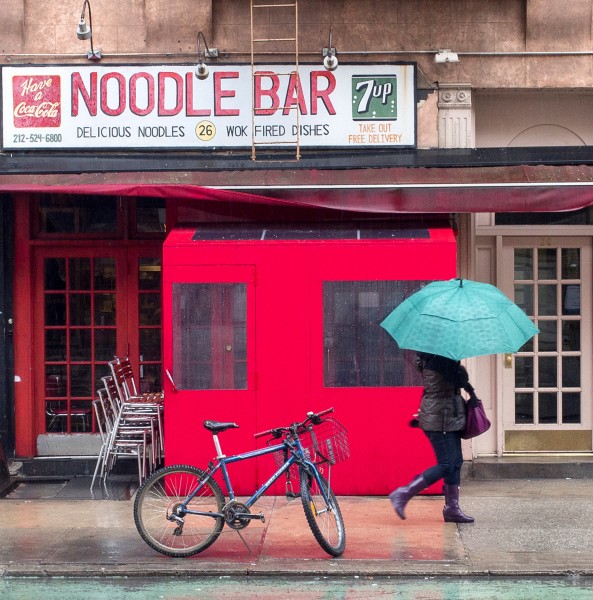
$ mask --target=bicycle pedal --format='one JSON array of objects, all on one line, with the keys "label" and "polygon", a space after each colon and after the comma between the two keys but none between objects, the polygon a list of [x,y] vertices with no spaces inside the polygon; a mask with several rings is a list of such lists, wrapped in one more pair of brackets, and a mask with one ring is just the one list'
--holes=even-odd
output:
[{"label": "bicycle pedal", "polygon": [[286,492],[286,498],[289,500],[294,500],[301,497],[300,493],[288,492]]}]

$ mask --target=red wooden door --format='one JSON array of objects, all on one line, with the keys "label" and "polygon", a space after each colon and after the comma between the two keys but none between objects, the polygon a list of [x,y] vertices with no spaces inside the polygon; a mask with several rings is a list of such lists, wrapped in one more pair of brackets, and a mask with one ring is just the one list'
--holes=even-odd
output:
[{"label": "red wooden door", "polygon": [[[240,429],[220,435],[222,447],[226,455],[252,449],[255,418],[255,270],[253,266],[193,266],[171,267],[164,273],[163,300],[164,369],[171,377],[165,379],[166,402],[165,435],[167,464],[184,463],[204,467],[215,454],[211,435],[201,426],[204,420],[232,421],[240,424]],[[256,468],[254,460],[241,464],[241,476],[232,481],[253,481]]]}]

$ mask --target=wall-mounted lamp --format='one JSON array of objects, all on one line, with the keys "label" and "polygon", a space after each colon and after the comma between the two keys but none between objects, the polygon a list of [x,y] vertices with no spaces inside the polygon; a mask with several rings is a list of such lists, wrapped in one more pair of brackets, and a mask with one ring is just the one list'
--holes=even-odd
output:
[{"label": "wall-mounted lamp", "polygon": [[[93,46],[92,27],[92,19],[91,8],[89,0],[84,0],[79,23],[77,29],[77,38],[83,40],[90,39],[90,49],[87,54],[87,58],[92,61],[98,61],[102,59],[101,50],[94,50]],[[89,25],[86,24],[85,19],[85,10],[88,6]]]},{"label": "wall-mounted lamp", "polygon": [[329,39],[329,44],[327,48],[323,48],[323,53],[322,51],[324,57],[323,62],[324,68],[329,71],[333,71],[337,69],[338,65],[338,60],[336,56],[336,49],[332,45],[332,29],[330,26]]},{"label": "wall-mounted lamp", "polygon": [[453,63],[459,62],[459,58],[458,54],[453,52],[449,49],[440,49],[435,55],[434,59],[436,63],[455,62]]},{"label": "wall-mounted lamp", "polygon": [[[203,80],[209,76],[209,70],[207,66],[203,61],[204,57],[213,58],[218,58],[218,50],[215,48],[209,49],[206,39],[202,31],[199,31],[197,35],[197,41],[198,63],[195,69],[195,75],[198,79]],[[202,41],[205,47],[205,53],[202,49],[201,42]]]}]

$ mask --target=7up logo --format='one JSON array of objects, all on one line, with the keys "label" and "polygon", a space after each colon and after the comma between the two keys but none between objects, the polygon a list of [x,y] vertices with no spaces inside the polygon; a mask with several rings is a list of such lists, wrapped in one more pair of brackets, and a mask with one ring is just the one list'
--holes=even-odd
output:
[{"label": "7up logo", "polygon": [[397,78],[395,75],[379,76],[372,76],[354,75],[352,78],[352,118],[356,120],[397,120]]}]

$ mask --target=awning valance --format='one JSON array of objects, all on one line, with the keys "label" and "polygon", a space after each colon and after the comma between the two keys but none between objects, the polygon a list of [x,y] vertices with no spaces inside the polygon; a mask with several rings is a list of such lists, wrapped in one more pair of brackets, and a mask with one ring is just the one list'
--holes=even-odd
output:
[{"label": "awning valance", "polygon": [[425,168],[372,168],[343,170],[291,169],[224,171],[186,171],[124,172],[61,174],[28,174],[0,175],[0,193],[36,193],[137,196],[172,198],[201,201],[224,201],[326,208],[349,211],[383,214],[400,213],[536,212],[571,211],[593,205],[593,165],[529,166],[499,167]]}]

